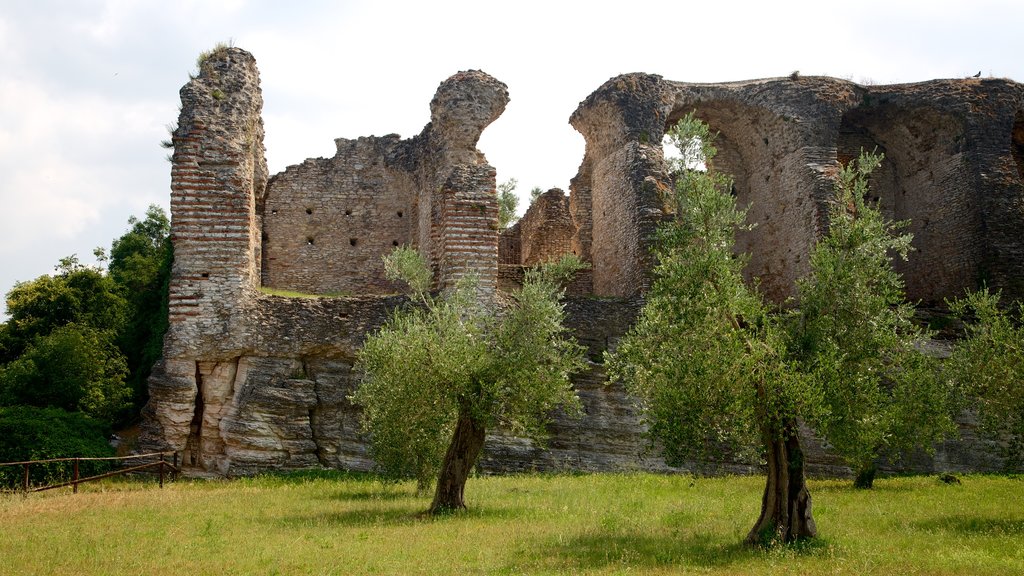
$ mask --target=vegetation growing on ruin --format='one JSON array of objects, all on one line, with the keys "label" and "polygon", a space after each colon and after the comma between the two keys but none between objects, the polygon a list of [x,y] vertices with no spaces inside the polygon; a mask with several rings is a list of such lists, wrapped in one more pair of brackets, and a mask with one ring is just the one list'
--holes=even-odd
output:
[{"label": "vegetation growing on ruin", "polygon": [[740,546],[741,528],[757,510],[762,481],[755,477],[696,478],[683,475],[625,474],[482,477],[474,479],[465,514],[431,518],[418,515],[430,498],[417,496],[411,481],[382,490],[375,477],[317,471],[228,481],[177,481],[159,489],[152,478],[129,483],[83,484],[77,496],[61,491],[28,496],[0,495],[0,574],[682,574],[962,574],[995,575],[1024,573],[1024,515],[1008,502],[1024,502],[1024,482],[1020,478],[967,476],[959,486],[944,485],[932,477],[879,479],[873,492],[855,490],[844,480],[810,480],[823,535],[814,544],[765,550]]},{"label": "vegetation growing on ruin", "polygon": [[196,57],[196,66],[197,70],[201,70],[207,61],[220,55],[230,48],[234,47],[234,40],[230,38],[228,42],[217,42],[213,48],[203,51]]}]

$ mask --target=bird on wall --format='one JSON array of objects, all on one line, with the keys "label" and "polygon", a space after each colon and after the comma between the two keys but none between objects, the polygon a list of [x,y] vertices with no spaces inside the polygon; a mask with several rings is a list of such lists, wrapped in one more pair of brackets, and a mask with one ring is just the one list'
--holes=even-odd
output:
[{"label": "bird on wall", "polygon": [[980,71],[974,75],[973,78],[979,78],[981,75],[981,71]]}]

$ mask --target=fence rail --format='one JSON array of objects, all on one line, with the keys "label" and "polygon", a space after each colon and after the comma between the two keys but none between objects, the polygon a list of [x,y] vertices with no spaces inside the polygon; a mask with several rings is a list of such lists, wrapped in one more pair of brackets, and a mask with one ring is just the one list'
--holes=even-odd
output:
[{"label": "fence rail", "polygon": [[[159,486],[163,487],[166,473],[170,472],[172,480],[176,479],[181,470],[179,465],[177,452],[159,452],[154,453],[117,457],[81,457],[59,458],[0,463],[0,467],[11,466],[23,466],[23,479],[21,493],[38,492],[69,486],[73,486],[73,493],[77,493],[79,484],[124,474],[157,468],[159,477]],[[69,481],[33,487],[30,486],[30,467],[34,465],[56,463],[61,462],[73,462],[72,479]],[[147,459],[158,458],[157,460],[87,477],[80,477],[79,466],[81,462],[104,461],[125,461]],[[167,461],[167,456],[171,456],[171,462]]]}]

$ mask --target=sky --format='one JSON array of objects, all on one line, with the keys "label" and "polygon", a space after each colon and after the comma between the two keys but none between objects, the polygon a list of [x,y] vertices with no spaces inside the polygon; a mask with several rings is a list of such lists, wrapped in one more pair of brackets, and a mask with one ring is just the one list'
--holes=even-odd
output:
[{"label": "sky", "polygon": [[178,91],[195,69],[196,55],[222,41],[253,52],[262,78],[267,161],[272,174],[308,158],[334,155],[334,138],[397,133],[406,138],[418,134],[429,120],[429,102],[441,81],[461,70],[480,69],[508,84],[511,100],[504,114],[485,130],[478,146],[497,170],[499,183],[515,177],[523,211],[532,188],[567,188],[583,157],[584,139],[567,124],[578,103],[611,77],[627,72],[648,72],[682,82],[714,82],[785,76],[797,70],[803,75],[828,75],[864,83],[886,84],[981,75],[1024,80],[1024,3],[1019,0],[895,0],[742,2],[725,0],[534,1],[362,0],[307,1],[233,0],[0,0],[0,292],[52,271],[60,258],[74,254],[88,264],[94,247],[106,247],[126,230],[129,216],[142,216],[151,203],[169,209],[170,165],[160,144],[177,118]]}]

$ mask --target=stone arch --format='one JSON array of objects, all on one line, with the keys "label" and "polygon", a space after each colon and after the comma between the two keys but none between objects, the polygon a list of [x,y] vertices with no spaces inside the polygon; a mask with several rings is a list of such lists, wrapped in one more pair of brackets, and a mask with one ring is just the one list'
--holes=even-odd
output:
[{"label": "stone arch", "polygon": [[775,111],[730,99],[682,99],[678,100],[668,119],[668,127],[674,124],[684,115],[692,111],[716,133],[715,143],[718,153],[712,163],[713,168],[731,176],[734,180],[733,191],[739,206],[748,206],[748,222],[754,224],[754,229],[738,232],[736,251],[750,255],[750,261],[745,273],[748,281],[757,282],[766,296],[779,303],[792,294],[796,279],[805,274],[807,269],[807,256],[815,240],[818,227],[818,210],[815,199],[817,186],[807,168],[805,154],[794,124]]},{"label": "stone arch", "polygon": [[871,179],[872,196],[879,201],[883,214],[894,220],[909,220],[908,231],[914,234],[914,251],[907,261],[897,260],[894,267],[905,277],[908,298],[930,304],[940,303],[944,296],[961,292],[965,278],[976,278],[974,267],[980,256],[977,251],[982,244],[976,210],[971,207],[970,191],[973,187],[963,156],[966,141],[963,123],[953,116],[930,107],[880,106],[865,105],[845,112],[841,120],[837,143],[837,160],[844,164],[863,150],[876,149],[885,155],[882,165]]}]

